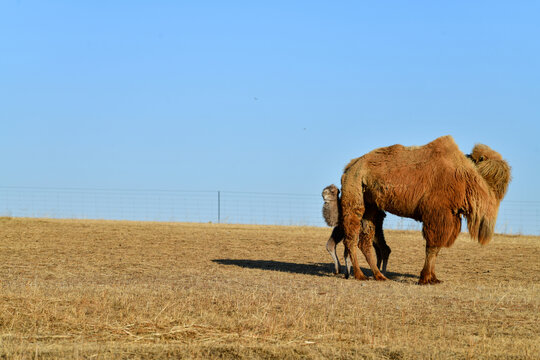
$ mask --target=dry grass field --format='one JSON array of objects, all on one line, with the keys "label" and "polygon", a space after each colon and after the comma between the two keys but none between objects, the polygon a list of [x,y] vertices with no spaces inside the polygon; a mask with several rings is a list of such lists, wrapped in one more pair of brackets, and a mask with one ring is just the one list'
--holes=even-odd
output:
[{"label": "dry grass field", "polygon": [[496,235],[489,245],[481,247],[463,233],[452,248],[443,250],[437,262],[437,275],[444,283],[434,286],[415,285],[424,260],[424,242],[419,232],[386,231],[387,240],[392,249],[388,270],[391,281],[384,282],[347,280],[331,273],[331,259],[324,248],[330,228],[165,223],[24,219],[0,218],[0,358],[75,358],[98,359],[178,358],[351,359],[540,359],[540,237]]}]

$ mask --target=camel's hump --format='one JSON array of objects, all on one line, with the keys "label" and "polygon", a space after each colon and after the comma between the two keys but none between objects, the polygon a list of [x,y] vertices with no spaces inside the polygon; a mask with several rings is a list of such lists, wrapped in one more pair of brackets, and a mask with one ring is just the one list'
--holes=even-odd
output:
[{"label": "camel's hump", "polygon": [[409,151],[422,150],[426,151],[434,156],[441,155],[447,155],[451,153],[457,153],[462,154],[451,135],[444,135],[422,146],[406,146],[399,144],[379,148],[375,149],[361,157],[351,160],[344,169],[345,173],[361,160],[367,158],[371,159],[375,156],[379,156],[390,157],[405,153]]}]

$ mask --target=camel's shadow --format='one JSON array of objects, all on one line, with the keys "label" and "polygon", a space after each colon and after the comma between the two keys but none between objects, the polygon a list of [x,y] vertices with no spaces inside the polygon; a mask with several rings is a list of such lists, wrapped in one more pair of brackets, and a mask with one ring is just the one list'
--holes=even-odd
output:
[{"label": "camel's shadow", "polygon": [[[304,274],[327,277],[330,276],[335,276],[333,272],[333,264],[325,263],[317,263],[307,264],[270,260],[233,259],[214,259],[213,262],[224,265],[238,266],[243,268],[256,269],[285,272],[289,273]],[[417,275],[393,272],[386,272],[386,277],[390,279],[403,277],[408,278],[417,278]],[[361,268],[365,275],[372,277],[373,273],[369,268]],[[341,269],[342,274],[346,273],[343,265]]]}]

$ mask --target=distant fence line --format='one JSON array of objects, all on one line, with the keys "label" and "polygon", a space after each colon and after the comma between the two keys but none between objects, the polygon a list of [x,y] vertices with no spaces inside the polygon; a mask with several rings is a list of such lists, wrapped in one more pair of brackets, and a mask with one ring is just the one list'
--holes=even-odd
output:
[{"label": "distant fence line", "polygon": [[[92,219],[187,222],[204,222],[282,225],[295,225],[326,226],[321,216],[322,200],[321,195],[218,191],[133,190],[113,189],[84,189],[21,187],[0,187],[0,216]],[[540,201],[503,201],[500,208],[496,231],[500,233],[540,235]],[[403,230],[418,230],[422,227],[418,222],[389,215],[385,221],[384,228]]]}]

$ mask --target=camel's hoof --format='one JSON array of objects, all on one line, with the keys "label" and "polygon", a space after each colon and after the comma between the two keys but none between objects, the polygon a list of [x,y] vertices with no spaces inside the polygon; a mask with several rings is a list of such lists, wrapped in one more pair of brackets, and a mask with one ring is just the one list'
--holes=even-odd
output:
[{"label": "camel's hoof", "polygon": [[356,280],[359,280],[364,281],[369,279],[364,275],[358,275],[354,274],[356,275],[354,276]]},{"label": "camel's hoof", "polygon": [[388,280],[384,275],[380,274],[378,275],[376,275],[374,276],[375,280],[380,281],[384,281]]},{"label": "camel's hoof", "polygon": [[443,282],[435,278],[431,278],[433,279],[419,279],[418,284],[421,285],[434,285]]}]

